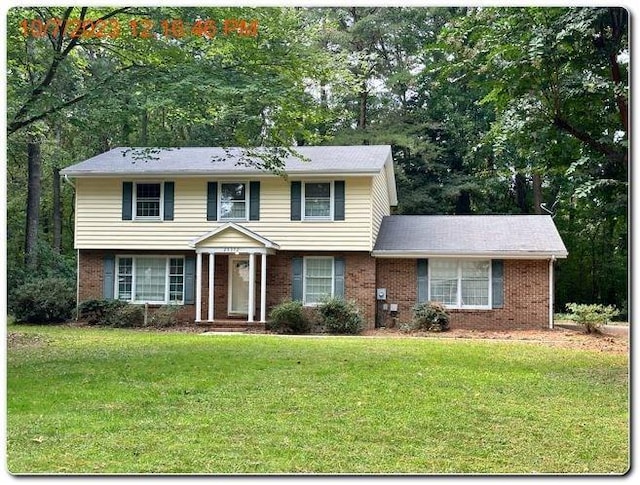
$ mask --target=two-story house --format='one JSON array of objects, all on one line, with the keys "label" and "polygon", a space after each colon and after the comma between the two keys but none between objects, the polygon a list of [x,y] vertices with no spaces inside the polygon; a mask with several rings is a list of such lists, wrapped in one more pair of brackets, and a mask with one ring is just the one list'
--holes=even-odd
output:
[{"label": "two-story house", "polygon": [[520,326],[546,326],[552,321],[553,261],[567,254],[551,218],[544,216],[390,216],[391,207],[398,205],[393,162],[390,146],[324,146],[295,148],[304,159],[288,156],[282,176],[248,165],[241,149],[191,148],[154,149],[150,153],[130,148],[117,148],[67,168],[61,172],[76,188],[75,246],[78,252],[78,302],[96,298],[114,298],[135,303],[182,305],[181,317],[196,323],[212,324],[240,318],[248,327],[264,324],[272,307],[289,298],[313,307],[329,294],[357,301],[369,328],[411,318],[411,307],[420,300],[442,300],[453,312],[452,325],[483,327]]}]

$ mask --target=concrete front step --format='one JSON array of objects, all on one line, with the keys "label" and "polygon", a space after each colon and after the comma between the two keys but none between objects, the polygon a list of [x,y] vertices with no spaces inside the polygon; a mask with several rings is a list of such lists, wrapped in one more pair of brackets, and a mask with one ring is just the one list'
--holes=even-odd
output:
[{"label": "concrete front step", "polygon": [[212,322],[200,322],[196,323],[197,326],[208,332],[248,332],[252,331],[257,332],[265,331],[265,324],[258,322],[249,322],[241,320],[217,320]]}]

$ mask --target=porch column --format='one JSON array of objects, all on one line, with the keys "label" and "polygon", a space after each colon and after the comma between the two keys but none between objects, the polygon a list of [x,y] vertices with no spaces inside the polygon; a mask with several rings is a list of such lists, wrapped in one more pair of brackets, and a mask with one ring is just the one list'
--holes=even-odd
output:
[{"label": "porch column", "polygon": [[554,328],[554,316],[553,312],[554,294],[554,263],[555,257],[552,257],[549,261],[549,328],[552,329]]},{"label": "porch column", "polygon": [[267,254],[262,252],[261,259],[261,281],[260,285],[261,291],[261,295],[260,302],[261,300],[260,320],[261,324],[266,322],[266,270]]},{"label": "porch column", "polygon": [[249,281],[248,310],[248,322],[254,322],[255,306],[255,254],[250,252],[249,257]]},{"label": "porch column", "polygon": [[211,322],[214,320],[214,284],[215,262],[215,253],[209,253],[209,280],[208,303],[208,321]]},{"label": "porch column", "polygon": [[196,259],[196,298],[195,303],[196,307],[196,311],[195,322],[201,322],[201,307],[202,293],[201,289],[202,283],[202,254],[198,252]]}]

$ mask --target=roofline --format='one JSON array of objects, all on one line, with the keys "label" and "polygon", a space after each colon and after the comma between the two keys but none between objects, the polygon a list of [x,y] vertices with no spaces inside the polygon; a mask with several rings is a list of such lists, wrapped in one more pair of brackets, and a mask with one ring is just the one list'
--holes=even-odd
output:
[{"label": "roofline", "polygon": [[463,258],[480,258],[503,259],[537,259],[544,260],[554,258],[558,258],[565,259],[568,255],[568,251],[550,251],[546,252],[538,251],[480,251],[474,252],[436,251],[402,250],[374,250],[370,253],[373,257],[384,258],[406,258],[410,259],[431,258],[444,258],[448,257]]},{"label": "roofline", "polygon": [[[244,175],[267,177],[282,177],[279,174],[267,171],[256,170],[212,171],[196,171],[158,172],[151,171],[143,172],[82,172],[68,171],[64,169],[60,171],[60,174],[75,178],[96,178],[141,177],[139,178],[165,176],[186,178],[189,177],[209,177],[213,176],[236,177]],[[326,170],[305,171],[291,170],[284,173],[288,176],[321,176],[325,177],[330,176],[361,175],[374,176],[378,174],[381,170],[362,169],[360,170]]]},{"label": "roofline", "polygon": [[198,244],[228,229],[232,229],[243,234],[253,240],[264,245],[265,248],[274,249],[280,249],[280,246],[272,241],[250,230],[239,224],[232,222],[226,222],[221,226],[194,239],[189,242],[190,247],[196,248]]}]

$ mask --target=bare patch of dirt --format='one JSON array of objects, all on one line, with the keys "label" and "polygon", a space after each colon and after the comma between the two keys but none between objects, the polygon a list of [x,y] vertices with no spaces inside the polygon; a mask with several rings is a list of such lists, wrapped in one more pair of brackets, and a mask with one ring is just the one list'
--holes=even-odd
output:
[{"label": "bare patch of dirt", "polygon": [[37,334],[26,333],[18,332],[8,332],[7,337],[7,348],[30,347],[41,347],[47,345],[48,339],[44,336]]},{"label": "bare patch of dirt", "polygon": [[412,336],[428,338],[475,339],[513,341],[544,345],[567,348],[606,352],[625,353],[629,352],[629,338],[627,328],[623,331],[613,328],[604,330],[599,334],[586,334],[582,329],[557,327],[553,329],[496,331],[457,329],[451,329],[445,332],[418,332],[408,333],[395,329],[379,329],[367,331],[363,335],[376,336],[396,336],[401,337]]}]

